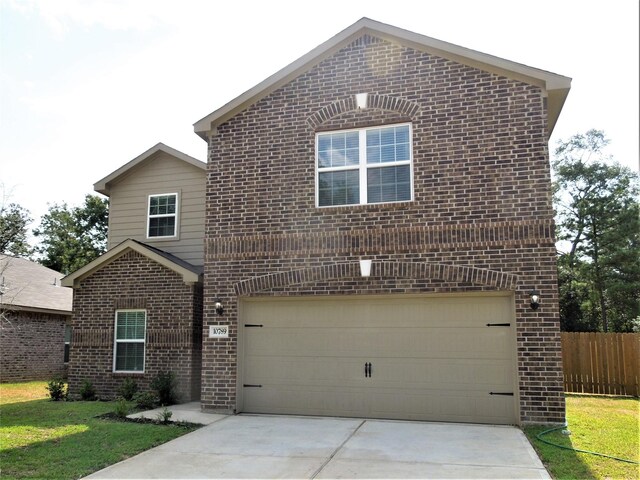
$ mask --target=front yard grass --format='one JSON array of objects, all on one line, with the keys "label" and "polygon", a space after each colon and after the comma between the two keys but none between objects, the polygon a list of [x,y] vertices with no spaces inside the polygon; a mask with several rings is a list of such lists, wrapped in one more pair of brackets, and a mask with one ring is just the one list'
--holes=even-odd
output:
[{"label": "front yard grass", "polygon": [[[193,427],[112,421],[97,416],[115,411],[115,402],[54,402],[49,400],[45,381],[10,384],[0,384],[0,463],[2,479],[19,478],[79,478],[189,432]],[[570,437],[556,431],[543,436],[546,440],[566,446],[610,455],[636,461],[640,461],[639,399],[568,394],[566,398]],[[612,459],[557,448],[535,439],[537,434],[548,428],[543,426],[528,426],[523,429],[554,479],[640,479],[640,465],[620,462]]]},{"label": "front yard grass", "polygon": [[[640,433],[639,429],[640,407],[640,400],[636,398],[579,395],[567,394],[566,399],[568,428],[572,435],[565,435],[559,430],[542,436],[545,440],[561,445],[635,461],[640,461]],[[640,465],[627,463],[604,457],[562,449],[544,443],[537,439],[536,435],[549,428],[541,426],[528,426],[523,429],[551,475],[556,479],[632,479],[636,480],[640,478]]]},{"label": "front yard grass", "polygon": [[0,462],[2,479],[17,478],[79,478],[194,430],[194,426],[164,425],[115,421],[95,417],[115,411],[115,402],[56,402],[49,400],[45,382],[0,384]]}]

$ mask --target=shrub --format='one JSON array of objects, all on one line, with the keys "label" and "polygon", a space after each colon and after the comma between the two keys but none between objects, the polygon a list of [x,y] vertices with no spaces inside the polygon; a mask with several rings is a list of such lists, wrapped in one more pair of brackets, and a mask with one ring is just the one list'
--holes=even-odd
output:
[{"label": "shrub", "polygon": [[155,408],[158,400],[156,396],[153,392],[141,392],[134,395],[134,400],[138,408],[142,410],[149,410]]},{"label": "shrub", "polygon": [[157,394],[159,403],[164,406],[176,404],[176,391],[175,393],[176,383],[175,374],[170,371],[166,372],[160,371],[154,378],[151,383],[151,387]]},{"label": "shrub", "polygon": [[126,378],[121,385],[119,389],[119,393],[122,398],[128,401],[134,400],[133,399],[138,390],[137,382],[131,378]]},{"label": "shrub", "polygon": [[96,400],[97,398],[95,389],[93,385],[89,380],[85,380],[82,385],[80,389],[80,395],[82,400],[89,401]]},{"label": "shrub", "polygon": [[167,424],[172,416],[172,412],[166,407],[165,407],[157,414],[156,418],[161,422],[165,424]]},{"label": "shrub", "polygon": [[59,379],[54,379],[49,381],[46,388],[49,392],[52,401],[56,401],[65,400],[67,392],[66,391],[66,385],[63,380]]},{"label": "shrub", "polygon": [[127,416],[129,412],[129,406],[127,402],[124,398],[119,398],[116,403],[114,412],[118,417],[123,418]]}]

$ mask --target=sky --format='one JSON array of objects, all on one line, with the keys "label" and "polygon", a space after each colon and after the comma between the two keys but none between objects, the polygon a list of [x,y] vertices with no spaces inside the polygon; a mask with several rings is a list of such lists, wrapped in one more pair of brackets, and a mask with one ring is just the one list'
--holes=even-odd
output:
[{"label": "sky", "polygon": [[193,132],[193,124],[360,19],[366,17],[424,35],[572,78],[572,88],[549,143],[551,152],[560,140],[593,128],[603,130],[611,141],[607,154],[636,172],[639,168],[639,0],[544,0],[530,1],[497,0],[327,1],[319,3],[293,1],[141,0],[0,0],[0,192],[6,203],[14,202],[31,211],[34,227],[52,204],[81,205],[86,194],[93,193],[93,184],[160,141],[205,162],[207,144]]}]

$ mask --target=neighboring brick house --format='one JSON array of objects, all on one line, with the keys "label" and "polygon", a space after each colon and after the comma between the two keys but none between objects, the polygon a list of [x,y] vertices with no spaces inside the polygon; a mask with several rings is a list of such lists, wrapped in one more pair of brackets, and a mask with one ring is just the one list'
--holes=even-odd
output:
[{"label": "neighboring brick house", "polygon": [[70,335],[70,323],[72,303],[72,290],[61,286],[60,282],[63,275],[58,272],[26,259],[0,255],[0,382],[43,380],[66,377]]},{"label": "neighboring brick house", "polygon": [[[202,192],[204,263],[185,257],[178,245],[155,243],[127,232],[104,258],[64,279],[76,285],[71,378],[91,378],[109,393],[119,378],[110,366],[119,343],[114,336],[114,316],[119,309],[146,312],[148,323],[142,362],[174,368],[179,359],[153,347],[152,311],[165,329],[184,317],[151,305],[155,294],[172,303],[168,292],[197,304],[198,293],[175,294],[181,284],[203,290],[203,323],[193,315],[193,337],[184,344],[166,342],[191,359],[191,368],[180,368],[180,378],[193,389],[199,380],[202,409],[216,411],[350,416],[492,423],[564,422],[564,414],[554,230],[547,142],[571,85],[568,78],[426,37],[364,18],[194,125],[196,133],[208,142],[206,195]],[[159,177],[158,171],[110,175],[95,188],[111,197],[110,228],[115,229],[122,213],[114,207],[117,179]],[[202,285],[159,263],[168,255],[205,268]],[[150,213],[143,207],[124,222],[147,225]],[[162,191],[147,192],[166,195],[179,177],[173,176]]]},{"label": "neighboring brick house", "polygon": [[108,251],[99,258],[63,279],[63,284],[74,287],[73,342],[70,356],[69,391],[71,395],[77,394],[84,381],[91,381],[100,397],[114,397],[125,378],[134,378],[140,390],[148,390],[152,379],[161,371],[172,371],[177,375],[179,399],[186,401],[199,398],[200,391],[204,214],[205,163],[159,143],[95,184],[95,190],[108,196],[110,200]]}]

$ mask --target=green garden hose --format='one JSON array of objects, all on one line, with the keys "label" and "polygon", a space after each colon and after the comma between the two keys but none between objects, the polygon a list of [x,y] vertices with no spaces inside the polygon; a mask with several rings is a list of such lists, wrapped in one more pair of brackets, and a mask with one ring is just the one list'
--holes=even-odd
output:
[{"label": "green garden hose", "polygon": [[566,424],[565,426],[555,427],[544,431],[536,435],[536,438],[546,444],[560,448],[577,452],[589,454],[603,457],[623,462],[634,464],[640,464],[640,462],[632,460],[617,457],[605,454],[583,450],[556,444],[542,438],[542,436],[551,432],[562,429],[566,429]]}]

